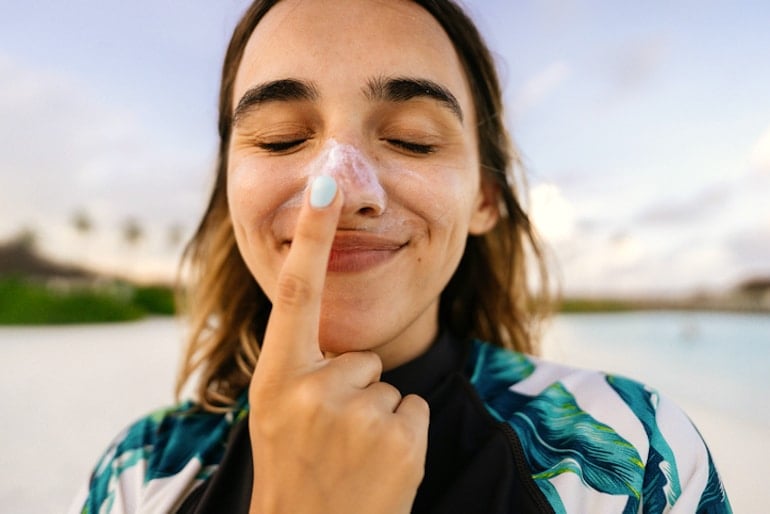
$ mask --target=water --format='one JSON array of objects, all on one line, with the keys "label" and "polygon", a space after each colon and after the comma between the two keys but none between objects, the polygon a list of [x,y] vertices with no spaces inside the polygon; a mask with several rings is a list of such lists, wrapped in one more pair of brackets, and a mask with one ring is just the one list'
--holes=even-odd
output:
[{"label": "water", "polygon": [[[171,390],[184,328],[171,319],[152,319],[134,323],[67,327],[21,328],[0,327],[0,512],[19,514],[64,512],[77,489],[84,483],[97,456],[122,427],[148,411],[173,401]],[[556,317],[548,331],[543,352],[547,358],[583,367],[598,368],[635,378],[658,388],[686,410],[708,441],[737,512],[757,513],[770,503],[770,494],[759,472],[770,459],[770,412],[763,396],[770,388],[770,317],[726,314],[689,314],[664,312],[599,315],[571,315]]]},{"label": "water", "polygon": [[639,312],[618,314],[564,315],[555,319],[547,334],[545,353],[548,358],[583,367],[602,369],[622,374],[649,384],[680,402],[718,410],[745,420],[770,425],[770,402],[757,400],[760,394],[770,391],[770,316],[743,314],[663,312]]},{"label": "water", "polygon": [[770,401],[765,397],[770,391],[770,316],[741,314],[662,312],[640,312],[616,314],[568,315],[557,317],[545,336],[544,354],[547,358],[577,366],[605,370],[637,379],[656,388],[684,409],[696,425],[709,446],[736,513],[766,513],[770,498],[763,471],[770,458]]}]

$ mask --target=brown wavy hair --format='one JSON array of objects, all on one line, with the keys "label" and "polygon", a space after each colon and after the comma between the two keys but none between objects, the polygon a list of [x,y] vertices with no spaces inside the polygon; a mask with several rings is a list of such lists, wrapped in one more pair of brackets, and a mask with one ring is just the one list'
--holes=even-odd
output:
[{"label": "brown wavy hair", "polygon": [[[519,159],[504,124],[501,89],[492,56],[473,22],[454,2],[446,0],[414,0],[438,21],[452,41],[470,85],[478,121],[479,156],[484,179],[495,185],[499,192],[500,219],[492,230],[482,236],[469,236],[461,262],[440,297],[439,325],[459,339],[477,338],[526,353],[537,353],[537,325],[546,313],[548,292],[546,267],[541,247],[530,221],[519,200],[519,190],[525,187]],[[197,381],[195,395],[202,408],[215,411],[227,409],[248,386],[258,358],[260,345],[271,309],[270,302],[248,270],[237,248],[226,195],[227,160],[232,124],[232,110],[234,81],[248,40],[260,20],[280,0],[255,0],[236,26],[224,59],[219,100],[219,148],[215,181],[207,209],[183,256],[183,266],[188,282],[184,290],[183,303],[190,317],[189,336],[176,386],[177,397],[194,375]]]}]

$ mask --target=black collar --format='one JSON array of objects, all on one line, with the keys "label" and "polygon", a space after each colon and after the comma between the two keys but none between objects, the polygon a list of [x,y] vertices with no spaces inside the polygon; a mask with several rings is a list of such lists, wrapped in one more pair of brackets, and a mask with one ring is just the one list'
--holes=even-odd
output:
[{"label": "black collar", "polygon": [[389,383],[398,389],[402,395],[413,394],[428,398],[431,394],[448,376],[461,369],[464,358],[466,345],[463,345],[446,331],[441,333],[434,343],[424,353],[412,360],[402,365],[382,373],[381,381]]}]

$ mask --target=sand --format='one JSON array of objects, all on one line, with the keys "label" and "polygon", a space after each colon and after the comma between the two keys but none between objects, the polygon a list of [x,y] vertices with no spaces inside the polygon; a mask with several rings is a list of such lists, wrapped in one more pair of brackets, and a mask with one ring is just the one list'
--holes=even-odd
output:
[{"label": "sand", "polygon": [[[175,320],[151,319],[127,324],[34,328],[0,328],[0,413],[0,511],[18,514],[30,514],[64,512],[78,489],[84,484],[97,457],[115,435],[131,421],[153,409],[173,402],[172,387],[183,329]],[[728,416],[712,404],[702,405],[683,394],[681,399],[669,384],[667,393],[685,408],[708,441],[737,513],[760,513],[770,502],[770,490],[761,484],[762,473],[750,470],[761,470],[770,459],[769,426],[748,417],[744,419]],[[545,353],[556,359],[575,358],[552,343]],[[604,355],[605,363],[584,354],[585,359],[605,368],[612,367],[611,359]],[[618,355],[615,367],[623,368],[623,357]]]}]

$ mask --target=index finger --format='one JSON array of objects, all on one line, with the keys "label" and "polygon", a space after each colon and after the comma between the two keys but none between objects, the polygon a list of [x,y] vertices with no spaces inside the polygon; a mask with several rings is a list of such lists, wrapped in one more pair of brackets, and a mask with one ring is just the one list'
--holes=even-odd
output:
[{"label": "index finger", "polygon": [[279,274],[275,291],[272,299],[272,309],[266,329],[259,360],[259,368],[279,370],[297,369],[304,365],[320,361],[323,357],[318,346],[321,300],[329,258],[343,201],[334,179],[328,176],[319,176],[312,180],[304,199],[288,254]]}]

